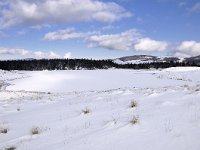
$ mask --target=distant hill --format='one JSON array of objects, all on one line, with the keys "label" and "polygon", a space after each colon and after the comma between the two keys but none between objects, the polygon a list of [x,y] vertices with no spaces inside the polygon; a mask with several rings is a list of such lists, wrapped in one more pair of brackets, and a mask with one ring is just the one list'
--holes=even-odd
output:
[{"label": "distant hill", "polygon": [[160,57],[148,55],[134,55],[132,56],[128,56],[115,59],[113,61],[118,64],[129,64],[127,63],[134,64],[139,64],[150,63],[171,62],[182,62],[183,60],[183,59],[176,57]]},{"label": "distant hill", "polygon": [[30,70],[28,71],[35,70],[75,70],[88,69],[86,70],[103,69],[115,68],[118,69],[149,69],[154,68],[156,69],[161,68],[165,68],[181,66],[200,66],[200,56],[192,57],[183,59],[176,57],[160,57],[148,55],[136,55],[132,56],[128,56],[115,59],[111,60],[112,59],[103,60],[81,59],[34,59],[30,58],[21,60],[4,60],[0,61],[0,69],[7,70]]},{"label": "distant hill", "polygon": [[185,60],[184,61],[189,63],[193,63],[199,65],[200,65],[200,56],[197,56],[193,57],[185,58]]}]

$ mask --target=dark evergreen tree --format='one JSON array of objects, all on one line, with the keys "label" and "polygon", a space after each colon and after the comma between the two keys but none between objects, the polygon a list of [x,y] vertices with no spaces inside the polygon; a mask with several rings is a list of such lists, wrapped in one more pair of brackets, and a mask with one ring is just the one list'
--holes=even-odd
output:
[{"label": "dark evergreen tree", "polygon": [[198,66],[200,65],[193,63],[195,62],[172,62],[174,61],[166,62],[156,62],[140,64],[119,64],[115,63],[111,60],[102,60],[82,59],[43,59],[37,60],[33,59],[35,60],[10,60],[0,61],[0,69],[7,70],[31,70],[29,71],[38,70],[75,70],[86,69],[90,70],[97,69],[119,68],[124,69],[145,69],[156,68],[154,69],[182,66]]}]

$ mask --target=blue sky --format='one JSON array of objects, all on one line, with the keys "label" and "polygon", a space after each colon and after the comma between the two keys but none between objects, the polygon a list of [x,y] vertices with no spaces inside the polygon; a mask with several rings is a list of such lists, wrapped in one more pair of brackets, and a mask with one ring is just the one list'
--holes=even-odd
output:
[{"label": "blue sky", "polygon": [[21,0],[11,0],[3,1],[0,1],[0,59],[42,58],[113,58],[130,55],[141,54],[146,54],[162,56],[172,56],[187,57],[200,55],[200,1],[196,0],[108,0]]}]

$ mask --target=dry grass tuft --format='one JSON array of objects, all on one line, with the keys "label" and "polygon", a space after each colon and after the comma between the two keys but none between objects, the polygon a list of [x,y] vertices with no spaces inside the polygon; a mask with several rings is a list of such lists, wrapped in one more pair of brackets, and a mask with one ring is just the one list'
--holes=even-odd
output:
[{"label": "dry grass tuft", "polygon": [[6,128],[0,128],[0,133],[4,134],[8,133],[8,129]]},{"label": "dry grass tuft", "polygon": [[5,150],[16,150],[16,147],[12,146],[12,147],[5,148]]},{"label": "dry grass tuft", "polygon": [[86,108],[82,110],[83,115],[84,114],[88,114],[91,113],[90,109]]},{"label": "dry grass tuft", "polygon": [[33,129],[32,127],[31,134],[34,135],[40,134],[41,131],[39,127],[34,127]]},{"label": "dry grass tuft", "polygon": [[139,116],[135,116],[135,114],[130,121],[131,124],[134,125],[139,123]]},{"label": "dry grass tuft", "polygon": [[133,100],[132,102],[131,100],[130,108],[134,108],[138,106],[138,103],[137,102]]}]

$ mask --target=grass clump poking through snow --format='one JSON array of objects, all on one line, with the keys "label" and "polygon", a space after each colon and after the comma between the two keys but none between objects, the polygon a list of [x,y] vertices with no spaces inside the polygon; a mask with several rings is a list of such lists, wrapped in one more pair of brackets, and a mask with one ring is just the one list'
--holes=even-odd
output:
[{"label": "grass clump poking through snow", "polygon": [[0,132],[1,134],[5,134],[8,133],[8,129],[6,128],[0,128]]},{"label": "grass clump poking through snow", "polygon": [[86,108],[82,110],[83,115],[84,114],[88,114],[91,113],[91,112],[89,108]]},{"label": "grass clump poking through snow", "polygon": [[36,135],[40,133],[41,132],[40,128],[36,127],[34,127],[33,129],[32,127],[31,133],[32,135]]},{"label": "grass clump poking through snow", "polygon": [[16,147],[12,146],[12,147],[5,148],[5,150],[16,150]]},{"label": "grass clump poking through snow", "polygon": [[134,108],[138,106],[138,104],[134,99],[132,102],[131,100],[130,108]]},{"label": "grass clump poking through snow", "polygon": [[135,116],[135,115],[131,118],[130,122],[133,126],[134,125],[139,123],[139,116]]},{"label": "grass clump poking through snow", "polygon": [[17,111],[20,111],[21,110],[19,106],[17,109]]}]

